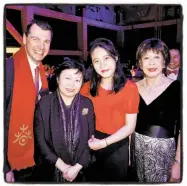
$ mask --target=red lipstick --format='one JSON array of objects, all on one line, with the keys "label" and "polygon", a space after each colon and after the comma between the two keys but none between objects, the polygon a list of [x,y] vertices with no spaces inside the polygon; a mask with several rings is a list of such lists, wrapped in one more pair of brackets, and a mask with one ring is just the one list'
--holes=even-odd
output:
[{"label": "red lipstick", "polygon": [[156,68],[149,68],[147,69],[151,72],[155,72],[156,70]]}]

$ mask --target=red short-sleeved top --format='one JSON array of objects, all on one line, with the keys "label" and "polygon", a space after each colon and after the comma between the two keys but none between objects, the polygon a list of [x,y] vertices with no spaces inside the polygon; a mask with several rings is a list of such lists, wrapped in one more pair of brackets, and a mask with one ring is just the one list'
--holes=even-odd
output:
[{"label": "red short-sleeved top", "polygon": [[96,130],[103,132],[103,133],[112,134],[125,125],[126,115],[126,114],[130,114],[137,113],[138,111],[139,101],[139,97],[138,90],[136,84],[129,80],[128,80],[124,87],[116,94],[114,93],[110,94],[108,90],[106,90],[100,86],[98,92],[98,96],[92,97],[90,94],[90,82],[85,83],[81,90],[81,94],[88,97],[92,100],[96,117]]}]

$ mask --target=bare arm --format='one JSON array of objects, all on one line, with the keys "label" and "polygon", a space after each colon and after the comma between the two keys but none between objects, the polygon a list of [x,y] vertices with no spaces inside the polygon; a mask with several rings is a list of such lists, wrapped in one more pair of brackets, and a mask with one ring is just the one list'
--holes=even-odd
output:
[{"label": "bare arm", "polygon": [[180,159],[180,145],[181,147],[180,140],[180,134],[179,132],[178,141],[176,153],[175,160],[172,166],[171,173],[170,183],[171,182],[180,182],[181,177],[180,172],[180,162],[181,164]]},{"label": "bare arm", "polygon": [[[35,147],[40,153],[40,157],[42,154],[42,157],[46,159],[48,161],[53,164],[55,164],[56,167],[63,172],[65,170],[70,166],[63,162],[63,160],[59,158],[55,152],[50,148],[46,142],[44,135],[44,121],[42,117],[40,105],[40,103],[36,106],[35,115],[34,131],[35,133]],[[36,159],[37,161],[37,156]]]},{"label": "bare arm", "polygon": [[126,114],[126,124],[113,134],[104,139],[100,140],[95,138],[93,138],[89,140],[89,144],[90,148],[94,150],[98,150],[106,147],[107,146],[117,142],[127,137],[133,133],[135,129],[136,124],[137,114]]},{"label": "bare arm", "polygon": [[177,160],[180,164],[180,145],[181,147],[180,138],[180,132],[178,136],[178,141],[176,153],[175,160]]},{"label": "bare arm", "polygon": [[135,129],[136,124],[137,114],[126,114],[126,122],[125,126],[121,127],[118,131],[106,138],[107,144],[109,145],[117,142],[127,137],[133,133]]},{"label": "bare arm", "polygon": [[[107,146],[122,140],[123,139],[127,137],[133,133],[135,129],[137,117],[138,108],[139,104],[139,95],[137,87],[135,84],[129,81],[127,84],[127,87],[126,92],[124,95],[124,102],[123,102],[126,112],[127,113],[124,113],[126,117],[125,121],[124,126],[117,130],[117,131],[106,138],[101,140],[97,139],[93,137],[88,141],[89,143],[90,148],[94,150],[98,150],[106,147]],[[129,96],[126,96],[127,95]]]}]

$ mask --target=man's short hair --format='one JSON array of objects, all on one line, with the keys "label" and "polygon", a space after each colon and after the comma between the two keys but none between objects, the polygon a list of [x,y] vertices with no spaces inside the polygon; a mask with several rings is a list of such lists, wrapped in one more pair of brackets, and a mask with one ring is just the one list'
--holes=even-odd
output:
[{"label": "man's short hair", "polygon": [[175,48],[172,48],[168,51],[177,51],[179,54],[180,56],[180,52],[179,49]]},{"label": "man's short hair", "polygon": [[45,31],[49,30],[51,33],[51,39],[53,36],[53,31],[51,27],[48,23],[49,22],[34,19],[34,20],[31,21],[27,26],[25,33],[25,34],[27,37],[30,32],[30,29],[32,25],[36,24],[38,26],[43,30],[47,30]]}]

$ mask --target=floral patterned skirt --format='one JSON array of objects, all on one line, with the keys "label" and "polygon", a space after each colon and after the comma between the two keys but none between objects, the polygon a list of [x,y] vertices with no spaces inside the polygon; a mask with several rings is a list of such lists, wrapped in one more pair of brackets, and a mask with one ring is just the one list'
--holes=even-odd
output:
[{"label": "floral patterned skirt", "polygon": [[168,182],[170,178],[170,173],[173,162],[175,158],[175,154],[176,148],[175,139],[173,138],[154,138],[147,136],[135,132],[132,134],[131,141],[131,156],[132,168],[134,172],[136,172],[139,182],[148,182],[150,183],[155,182],[159,183]]}]

